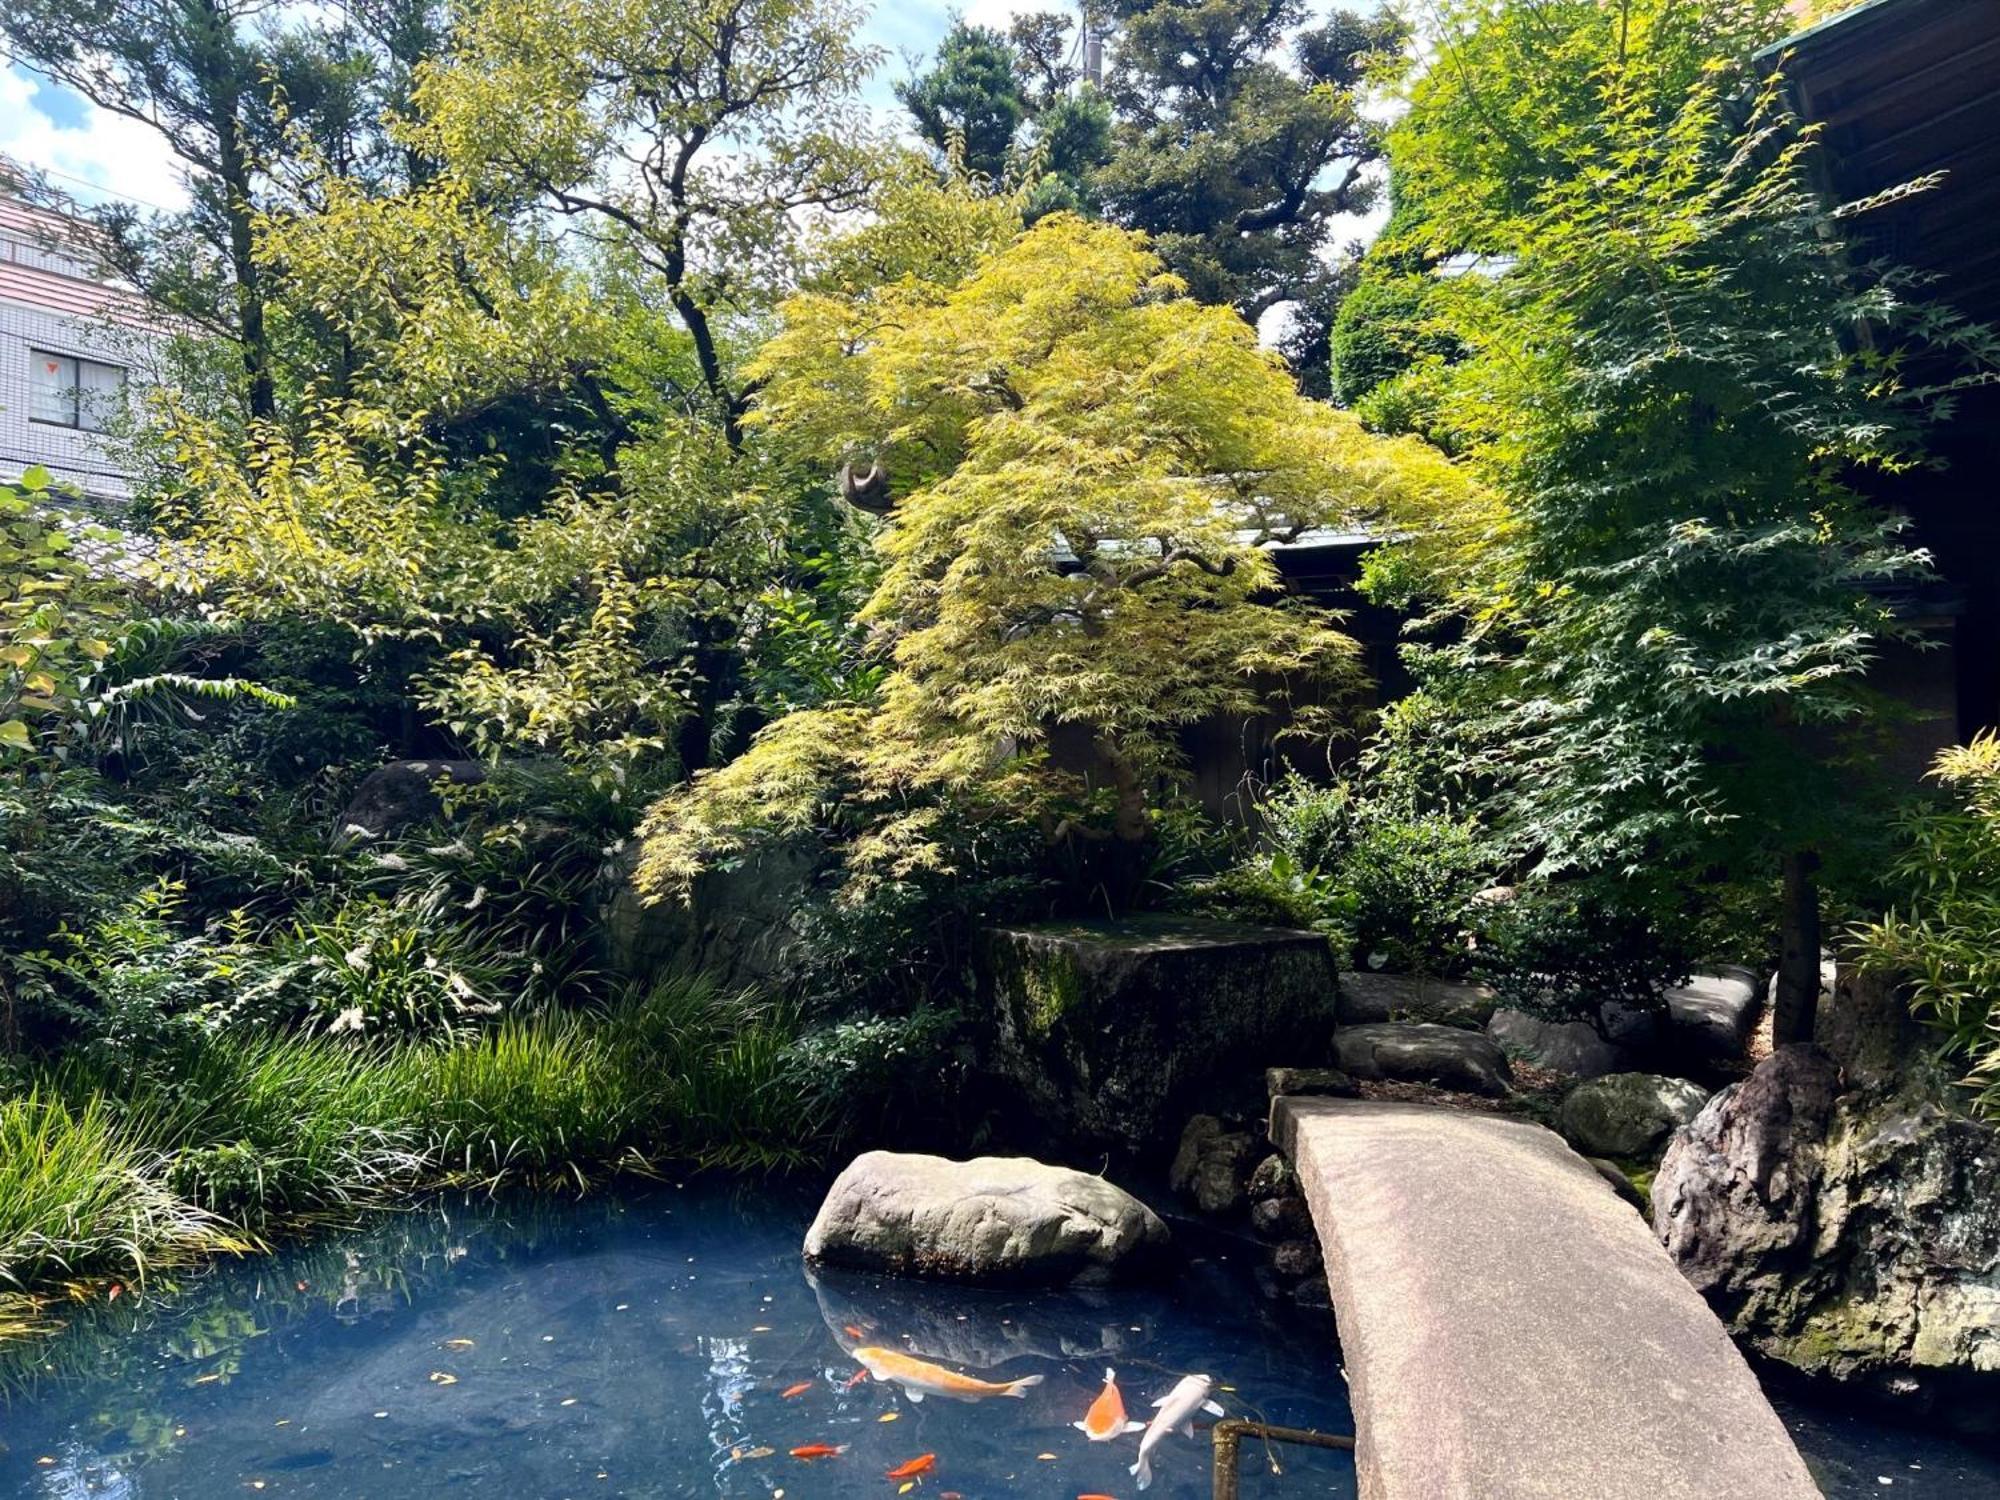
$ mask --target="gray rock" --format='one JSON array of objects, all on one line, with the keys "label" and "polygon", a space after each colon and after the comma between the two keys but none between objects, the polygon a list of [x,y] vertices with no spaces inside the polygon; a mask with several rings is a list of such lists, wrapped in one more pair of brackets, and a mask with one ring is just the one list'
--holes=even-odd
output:
[{"label": "gray rock", "polygon": [[856,1158],[833,1183],[805,1238],[807,1262],[871,1271],[1004,1285],[1096,1282],[1149,1267],[1170,1243],[1166,1225],[1143,1204],[1101,1177],[1024,1158],[983,1157],[964,1162],[926,1155],[873,1151]]},{"label": "gray rock", "polygon": [[1400,1021],[1428,1022],[1477,1029],[1485,1026],[1497,1005],[1493,992],[1485,986],[1400,974],[1353,972],[1340,975],[1339,1019],[1342,1025]]},{"label": "gray rock", "polygon": [[1309,1236],[1313,1232],[1310,1215],[1303,1197],[1292,1196],[1268,1199],[1251,1203],[1249,1216],[1251,1228],[1259,1237],[1269,1241],[1281,1241]]},{"label": "gray rock", "polygon": [[1685,1274],[1746,1343],[1765,1356],[1881,1396],[1932,1423],[1982,1433],[2000,1428],[2000,1130],[1920,1094],[1839,1093],[1839,1069],[1831,1057],[1815,1046],[1787,1046],[1771,1054],[1744,1082],[1721,1091],[1671,1144],[1653,1185],[1653,1225]]},{"label": "gray rock", "polygon": [[1261,1145],[1248,1133],[1228,1131],[1214,1115],[1196,1115],[1184,1129],[1169,1175],[1169,1186],[1177,1193],[1191,1199],[1202,1213],[1225,1217],[1241,1210],[1247,1200],[1249,1176]]},{"label": "gray rock", "polygon": [[1266,1097],[1303,1096],[1358,1097],[1358,1090],[1353,1079],[1338,1069],[1277,1067],[1265,1070]]},{"label": "gray rock", "polygon": [[1293,1291],[1293,1301],[1302,1308],[1331,1311],[1333,1304],[1329,1284],[1324,1274],[1315,1274],[1302,1281]]},{"label": "gray rock", "polygon": [[1647,1073],[1615,1073],[1584,1081],[1570,1090],[1561,1104],[1558,1121],[1560,1131],[1582,1154],[1633,1159],[1650,1158],[1663,1149],[1673,1132],[1694,1119],[1708,1098],[1708,1091],[1691,1082]]},{"label": "gray rock", "polygon": [[1273,1246],[1270,1253],[1270,1264],[1275,1274],[1286,1281],[1297,1281],[1320,1273],[1323,1268],[1322,1254],[1317,1241],[1309,1237],[1288,1239]]},{"label": "gray rock", "polygon": [[1559,1021],[1545,1019],[1516,1009],[1504,1008],[1495,1012],[1488,1025],[1488,1034],[1507,1051],[1539,1065],[1577,1076],[1588,1078],[1630,1069],[1639,1061],[1629,1050],[1612,1044],[1593,1023],[1583,1020]]},{"label": "gray rock", "polygon": [[1676,1057],[1698,1063],[1714,1063],[1743,1057],[1765,1000],[1755,972],[1738,966],[1723,966],[1693,976],[1686,985],[1671,987],[1664,992],[1669,1035]]},{"label": "gray rock", "polygon": [[1864,973],[1851,966],[1840,969],[1831,994],[1824,994],[1816,1016],[1814,1040],[1839,1064],[1848,1087],[1892,1087],[1914,1070],[1912,1065],[1921,1053],[1935,1047],[1938,1038],[1915,1020],[1901,982],[1896,976]]},{"label": "gray rock", "polygon": [[630,878],[640,851],[635,840],[618,852],[612,893],[600,915],[600,935],[606,967],[614,974],[640,980],[667,969],[685,968],[707,973],[726,986],[760,987],[783,982],[805,939],[806,914],[825,857],[816,840],[798,839],[768,845],[698,877],[689,899],[644,903]]},{"label": "gray rock", "polygon": [[1254,1203],[1294,1195],[1299,1191],[1296,1175],[1288,1161],[1281,1154],[1272,1154],[1259,1163],[1253,1171],[1248,1183],[1248,1195]]},{"label": "gray rock", "polygon": [[1189,1111],[1206,1107],[1215,1090],[1286,1055],[1310,1064],[1326,1046],[1334,1012],[1334,970],[1326,940],[1317,933],[1157,916],[1106,923],[1064,923],[990,930],[983,935],[976,961],[982,1012],[995,1018],[991,1068],[1020,1096],[1023,1120],[1070,1147],[1148,1153],[1168,1146]]},{"label": "gray rock", "polygon": [[395,837],[436,819],[444,807],[440,786],[469,786],[484,783],[490,770],[484,762],[469,760],[406,760],[384,764],[365,777],[338,818],[332,842],[337,851],[358,843]]},{"label": "gray rock", "polygon": [[1499,1044],[1483,1033],[1425,1023],[1377,1023],[1343,1028],[1334,1035],[1337,1058],[1342,1069],[1359,1079],[1417,1081],[1490,1096],[1506,1094],[1512,1074]]}]

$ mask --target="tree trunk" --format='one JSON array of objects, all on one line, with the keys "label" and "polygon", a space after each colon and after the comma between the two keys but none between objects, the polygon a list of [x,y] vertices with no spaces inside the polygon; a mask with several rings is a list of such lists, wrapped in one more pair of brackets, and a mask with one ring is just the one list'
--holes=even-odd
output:
[{"label": "tree trunk", "polygon": [[1812,1041],[1821,989],[1821,924],[1816,876],[1818,855],[1803,849],[1787,853],[1783,860],[1782,948],[1775,995],[1774,1042],[1778,1045]]}]

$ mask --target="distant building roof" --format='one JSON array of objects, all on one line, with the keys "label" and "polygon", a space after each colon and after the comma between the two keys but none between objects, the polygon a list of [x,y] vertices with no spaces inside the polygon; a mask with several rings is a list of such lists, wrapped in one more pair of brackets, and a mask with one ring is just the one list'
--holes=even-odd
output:
[{"label": "distant building roof", "polygon": [[106,279],[91,245],[94,228],[78,220],[4,192],[4,177],[0,177],[0,299],[70,317],[107,318],[118,322],[145,325],[159,322],[159,313],[136,291]]}]

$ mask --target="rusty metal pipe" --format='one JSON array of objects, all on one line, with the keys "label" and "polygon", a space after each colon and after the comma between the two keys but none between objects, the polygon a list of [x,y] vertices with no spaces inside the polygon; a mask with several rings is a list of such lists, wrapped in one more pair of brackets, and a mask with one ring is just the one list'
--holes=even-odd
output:
[{"label": "rusty metal pipe", "polygon": [[1356,1440],[1351,1436],[1285,1427],[1232,1418],[1217,1422],[1212,1430],[1214,1462],[1213,1471],[1213,1500],[1238,1500],[1240,1480],[1239,1467],[1241,1441],[1246,1435],[1271,1441],[1353,1452]]}]

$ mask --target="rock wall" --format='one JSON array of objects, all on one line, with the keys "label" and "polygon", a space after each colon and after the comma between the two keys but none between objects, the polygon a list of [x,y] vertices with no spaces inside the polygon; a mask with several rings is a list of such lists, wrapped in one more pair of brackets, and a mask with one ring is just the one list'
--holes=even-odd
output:
[{"label": "rock wall", "polygon": [[1906,1070],[1900,1094],[1872,1088],[1843,1092],[1843,1070],[1833,1054],[1815,1045],[1780,1048],[1741,1083],[1720,1092],[1670,1145],[1653,1186],[1654,1228],[1683,1271],[1746,1344],[1769,1359],[1882,1396],[1933,1420],[1963,1431],[2000,1432],[2000,1130],[1954,1110],[1917,1067]]}]

